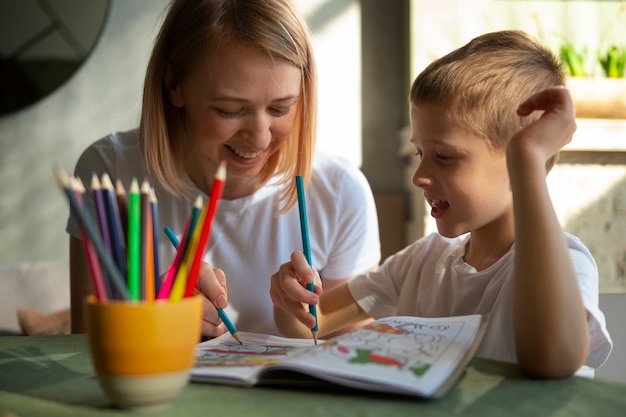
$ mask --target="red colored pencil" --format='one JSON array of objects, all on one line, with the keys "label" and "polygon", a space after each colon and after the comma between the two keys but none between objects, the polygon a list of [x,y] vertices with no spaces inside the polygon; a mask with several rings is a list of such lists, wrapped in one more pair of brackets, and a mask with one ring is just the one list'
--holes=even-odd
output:
[{"label": "red colored pencil", "polygon": [[210,195],[208,204],[209,204],[206,217],[202,225],[201,233],[196,251],[194,256],[192,265],[186,283],[185,297],[189,297],[194,295],[195,289],[199,275],[199,271],[210,234],[212,224],[221,196],[226,178],[226,161],[222,160],[216,173]]}]

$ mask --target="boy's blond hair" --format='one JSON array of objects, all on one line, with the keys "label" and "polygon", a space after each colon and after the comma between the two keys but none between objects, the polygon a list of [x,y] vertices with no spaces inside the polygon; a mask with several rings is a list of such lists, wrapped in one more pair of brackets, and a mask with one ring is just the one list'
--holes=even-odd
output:
[{"label": "boy's blond hair", "polygon": [[[510,139],[520,128],[529,124],[539,117],[538,113],[522,118],[516,114],[517,107],[531,95],[550,87],[565,85],[565,72],[557,56],[533,38],[522,31],[508,30],[484,34],[475,38],[464,46],[432,62],[414,81],[410,91],[410,104],[417,106],[424,104],[435,103],[443,105],[446,112],[464,128],[487,141],[494,150],[504,152]],[[558,157],[558,153],[548,160],[546,166],[551,170]]]},{"label": "boy's blond hair", "polygon": [[303,175],[306,184],[309,179],[315,145],[317,116],[317,77],[310,34],[306,23],[289,0],[174,0],[171,4],[155,43],[148,66],[145,80],[140,128],[140,148],[150,174],[160,185],[176,196],[181,196],[191,189],[184,168],[185,155],[192,150],[186,130],[184,110],[173,106],[169,100],[165,77],[166,71],[170,72],[174,83],[178,83],[191,72],[199,56],[208,52],[231,47],[238,44],[254,49],[274,60],[288,62],[301,70],[301,88],[294,128],[289,137],[271,157],[261,171],[259,185],[266,183],[272,176],[278,175],[285,186],[280,198],[284,210],[291,208],[297,200],[297,196],[294,179],[295,175]]}]

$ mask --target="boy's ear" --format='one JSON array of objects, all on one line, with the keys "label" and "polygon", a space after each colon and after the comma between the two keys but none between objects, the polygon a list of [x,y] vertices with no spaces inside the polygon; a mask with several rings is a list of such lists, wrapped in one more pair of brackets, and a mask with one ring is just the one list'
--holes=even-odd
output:
[{"label": "boy's ear", "polygon": [[174,78],[173,73],[169,65],[165,69],[165,73],[164,80],[170,102],[176,107],[184,107],[184,101],[180,90],[180,86],[174,82]]}]

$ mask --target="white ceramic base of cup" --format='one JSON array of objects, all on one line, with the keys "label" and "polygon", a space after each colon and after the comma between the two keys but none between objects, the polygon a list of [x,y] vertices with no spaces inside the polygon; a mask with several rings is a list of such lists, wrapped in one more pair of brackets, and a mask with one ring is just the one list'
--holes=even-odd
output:
[{"label": "white ceramic base of cup", "polygon": [[153,411],[165,408],[176,398],[189,382],[189,369],[181,372],[140,376],[123,376],[97,375],[102,388],[110,399],[120,408],[137,411]]}]

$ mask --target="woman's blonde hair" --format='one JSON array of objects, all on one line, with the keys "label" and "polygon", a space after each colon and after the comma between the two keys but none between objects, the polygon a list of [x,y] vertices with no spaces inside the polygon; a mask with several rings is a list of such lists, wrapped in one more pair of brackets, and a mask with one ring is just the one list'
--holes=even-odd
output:
[{"label": "woman's blonde hair", "polygon": [[189,150],[190,143],[185,133],[185,120],[184,109],[175,107],[170,102],[165,78],[166,70],[175,83],[183,79],[192,71],[199,55],[237,44],[251,48],[274,59],[290,63],[301,70],[301,88],[294,128],[283,144],[270,158],[260,173],[259,184],[264,184],[275,175],[280,177],[280,183],[284,185],[280,200],[285,212],[297,202],[295,175],[302,175],[306,185],[309,179],[315,145],[317,118],[317,77],[309,28],[290,0],[173,0],[158,35],[149,61],[145,80],[140,125],[140,148],[151,177],[168,191],[177,196],[181,196],[191,189],[183,166],[185,155]]},{"label": "woman's blonde hair", "polygon": [[[504,152],[511,137],[521,128],[529,124],[540,116],[538,112],[523,118],[516,114],[517,107],[533,94],[550,87],[565,85],[565,73],[561,63],[555,55],[532,37],[521,31],[508,30],[484,34],[475,38],[464,46],[432,62],[414,81],[410,93],[410,102],[414,105],[433,103],[442,104],[449,115],[464,128],[487,141],[493,149]],[[550,170],[558,157],[558,153],[548,160],[546,166]]]}]

